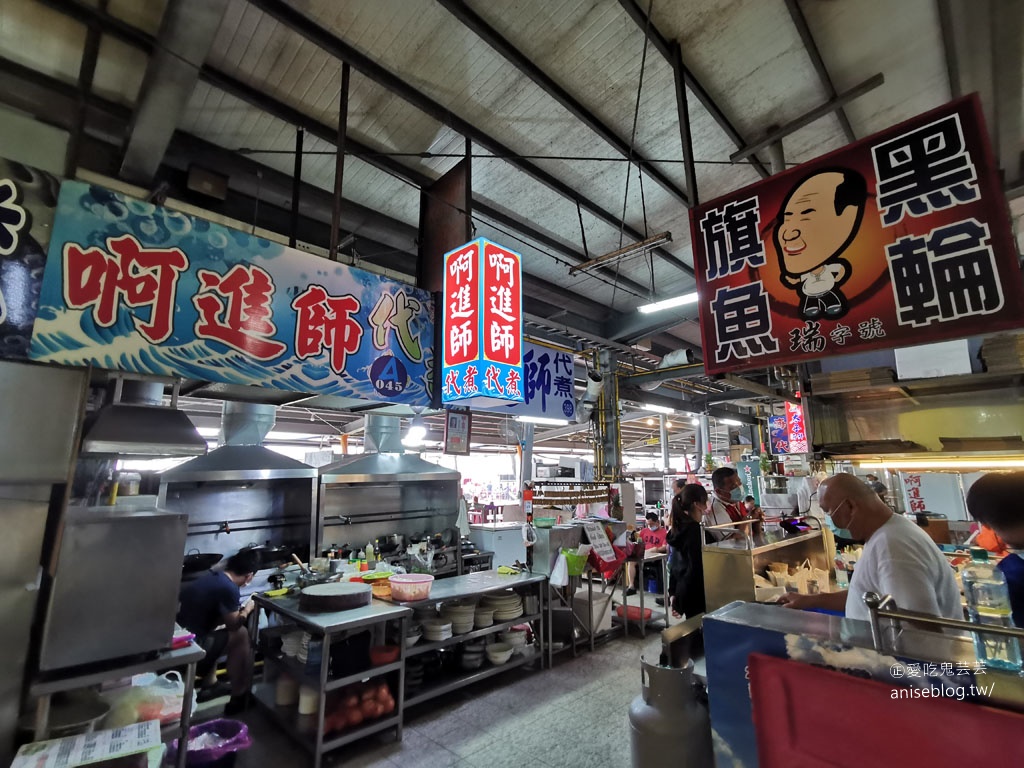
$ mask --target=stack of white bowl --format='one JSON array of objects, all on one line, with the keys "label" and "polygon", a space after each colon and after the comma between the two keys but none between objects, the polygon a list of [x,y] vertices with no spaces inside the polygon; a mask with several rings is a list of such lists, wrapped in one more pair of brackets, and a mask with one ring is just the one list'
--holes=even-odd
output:
[{"label": "stack of white bowl", "polygon": [[513,653],[517,655],[521,653],[526,644],[526,639],[527,632],[523,629],[511,629],[498,633],[501,641],[508,644],[513,650]]},{"label": "stack of white bowl", "polygon": [[423,631],[419,624],[410,624],[404,640],[406,647],[410,647],[416,644],[421,639]]},{"label": "stack of white bowl", "polygon": [[485,595],[481,601],[481,608],[494,608],[493,621],[498,622],[510,621],[523,615],[523,605],[521,597],[512,591]]},{"label": "stack of white bowl", "polygon": [[491,608],[477,607],[474,613],[474,626],[477,628],[485,628],[493,625],[494,621],[494,609]]},{"label": "stack of white bowl", "polygon": [[413,618],[414,622],[421,622],[427,620],[436,619],[439,617],[437,611],[436,605],[432,604],[427,606],[418,606],[413,609]]},{"label": "stack of white bowl", "polygon": [[451,622],[453,634],[464,634],[472,631],[474,625],[475,615],[475,605],[471,604],[457,603],[445,603],[441,610],[442,619]]},{"label": "stack of white bowl", "polygon": [[463,670],[469,671],[478,669],[482,666],[485,652],[484,643],[481,641],[474,643],[466,643],[463,647],[460,659],[460,665]]},{"label": "stack of white bowl", "polygon": [[515,650],[512,645],[505,642],[496,642],[487,646],[486,653],[489,661],[494,665],[499,666],[508,662]]},{"label": "stack of white bowl", "polygon": [[421,622],[423,632],[423,636],[427,641],[436,642],[448,639],[452,637],[452,622],[440,619],[429,619]]}]

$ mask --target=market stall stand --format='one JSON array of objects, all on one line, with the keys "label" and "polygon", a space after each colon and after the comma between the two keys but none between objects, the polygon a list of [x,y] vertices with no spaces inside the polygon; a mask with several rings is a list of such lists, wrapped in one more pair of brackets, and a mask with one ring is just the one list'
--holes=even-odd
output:
[{"label": "market stall stand", "polygon": [[[405,673],[404,645],[401,641],[405,636],[411,609],[375,601],[369,605],[342,611],[315,613],[301,610],[297,597],[268,598],[257,594],[253,599],[258,606],[284,622],[260,631],[260,642],[293,631],[305,631],[323,644],[319,668],[286,655],[265,654],[265,681],[254,688],[254,698],[293,739],[313,754],[313,768],[319,768],[324,754],[370,734],[393,728],[399,741],[402,736]],[[392,714],[328,738],[324,727],[328,694],[367,680],[385,677],[393,682],[396,707]],[[399,653],[396,661],[343,675],[332,675],[332,645],[355,630],[370,630],[383,641],[383,635],[390,622],[396,622]],[[278,705],[270,678],[285,674],[302,684],[314,688],[318,698],[315,714],[302,714],[292,705]]]},{"label": "market stall stand", "polygon": [[[110,680],[129,677],[149,672],[156,672],[186,665],[185,686],[178,729],[179,743],[187,743],[192,713],[193,684],[196,666],[205,656],[205,652],[194,642],[185,647],[162,652],[156,658],[129,664],[120,663],[106,666],[97,671],[72,675],[37,678],[29,684],[29,697],[38,697],[34,726],[34,742],[48,739],[50,701],[53,694],[97,685]],[[187,750],[179,750],[176,761],[176,768],[185,768]]]}]

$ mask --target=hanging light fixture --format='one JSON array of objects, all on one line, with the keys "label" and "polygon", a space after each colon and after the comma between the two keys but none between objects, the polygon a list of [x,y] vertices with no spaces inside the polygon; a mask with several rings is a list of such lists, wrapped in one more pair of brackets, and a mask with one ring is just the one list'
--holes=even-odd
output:
[{"label": "hanging light fixture", "polygon": [[672,238],[671,232],[665,231],[634,243],[601,256],[571,267],[569,271],[570,275],[586,270],[594,266],[605,265],[638,255],[671,242]]}]

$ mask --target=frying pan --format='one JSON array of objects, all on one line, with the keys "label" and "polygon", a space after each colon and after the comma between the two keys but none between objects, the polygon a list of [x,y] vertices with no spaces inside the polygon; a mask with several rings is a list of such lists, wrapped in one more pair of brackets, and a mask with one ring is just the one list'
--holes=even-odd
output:
[{"label": "frying pan", "polygon": [[208,570],[223,559],[223,554],[205,553],[201,553],[197,550],[191,550],[184,558],[182,572],[186,575]]}]

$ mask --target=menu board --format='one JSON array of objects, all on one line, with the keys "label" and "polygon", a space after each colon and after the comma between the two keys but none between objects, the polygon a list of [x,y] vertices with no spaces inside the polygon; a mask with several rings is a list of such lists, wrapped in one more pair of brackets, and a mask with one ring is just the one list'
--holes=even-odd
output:
[{"label": "menu board", "polygon": [[593,521],[588,521],[584,523],[584,528],[587,534],[589,542],[600,558],[606,562],[612,562],[616,559],[614,550],[603,527],[599,522]]}]

